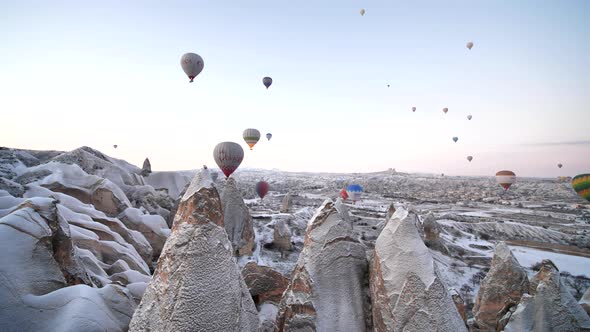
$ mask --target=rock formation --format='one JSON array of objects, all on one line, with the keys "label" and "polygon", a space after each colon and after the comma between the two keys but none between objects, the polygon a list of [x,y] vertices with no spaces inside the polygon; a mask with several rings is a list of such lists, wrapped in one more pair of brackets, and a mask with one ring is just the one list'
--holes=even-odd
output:
[{"label": "rock formation", "polygon": [[170,229],[169,229],[165,219],[159,215],[155,215],[145,214],[140,210],[136,208],[127,208],[117,217],[124,223],[127,228],[135,230],[141,233],[149,242],[153,249],[153,259],[157,260],[170,233]]},{"label": "rock formation", "polygon": [[520,265],[516,259],[512,254],[509,247],[503,242],[499,242],[496,246],[495,251],[490,270],[482,282],[475,301],[473,311],[476,327],[483,330],[502,330],[503,326],[499,326],[499,321],[508,311],[512,307],[517,305],[524,293],[528,293],[529,289],[529,282],[526,272]]},{"label": "rock formation", "polygon": [[339,200],[334,203],[328,199],[318,210],[310,222],[306,231],[304,247],[300,255],[289,286],[285,292],[279,308],[277,323],[277,331],[364,331],[368,328],[365,319],[368,315],[367,298],[367,291],[364,285],[367,264],[364,247],[353,236],[351,223],[344,205]]},{"label": "rock formation", "polygon": [[390,220],[393,215],[396,211],[393,201],[389,206],[386,215],[386,222]]},{"label": "rock formation", "polygon": [[273,302],[277,304],[280,302],[283,293],[289,284],[289,280],[280,273],[275,271],[269,267],[265,266],[259,266],[254,262],[250,262],[245,265],[242,271],[242,275],[247,286],[253,298],[256,305],[260,305],[266,302]]},{"label": "rock formation", "polygon": [[282,201],[281,207],[280,210],[281,213],[288,213],[291,208],[292,204],[292,201],[291,194],[289,193],[285,195]]},{"label": "rock formation", "polygon": [[181,200],[171,234],[163,249],[157,267],[140,304],[131,321],[130,331],[254,331],[258,329],[258,313],[232,254],[232,246],[223,226],[223,215],[220,197],[206,168],[196,175]]},{"label": "rock formation", "polygon": [[427,248],[422,241],[415,224],[415,216],[400,208],[393,215],[379,236],[376,242],[374,256],[371,262],[370,275],[370,286],[374,331],[430,331],[434,329],[441,331],[466,331],[465,325],[435,266],[434,261]]},{"label": "rock formation", "polygon": [[237,187],[234,177],[229,177],[226,182],[225,186],[221,195],[221,199],[223,211],[225,229],[232,244],[234,254],[238,256],[250,255],[255,247],[254,234],[252,219],[248,208],[245,204],[240,192]]},{"label": "rock formation", "polygon": [[292,248],[291,238],[292,234],[284,219],[278,219],[274,227],[273,237],[273,241],[274,247],[278,249],[283,254],[286,252],[291,250]]},{"label": "rock formation", "polygon": [[[87,263],[78,254],[83,250],[77,248],[72,237],[72,231],[56,200],[52,198],[14,199],[6,195],[0,195],[5,204],[7,200],[20,203],[4,212],[0,221],[0,279],[0,331],[7,331],[122,331],[126,329],[136,304],[129,291],[123,287],[112,284],[105,285],[86,270]],[[76,233],[83,232],[83,228],[76,227]]]},{"label": "rock formation", "polygon": [[588,288],[588,289],[584,294],[580,300],[579,303],[585,310],[588,314],[589,316],[590,314],[590,288]]},{"label": "rock formation", "polygon": [[535,295],[524,294],[518,306],[510,318],[504,330],[506,332],[511,332],[556,331],[560,332],[573,331],[590,331],[590,319],[585,311],[576,301],[562,281],[560,277],[560,273],[552,262],[548,260],[543,260],[541,269],[534,277],[531,283],[531,294]]},{"label": "rock formation", "polygon": [[466,312],[465,303],[463,299],[459,293],[456,290],[453,289],[449,290],[449,294],[450,293],[454,303],[461,317],[466,324],[467,321],[467,317]]},{"label": "rock formation", "polygon": [[149,175],[152,171],[151,168],[151,164],[148,158],[146,158],[143,163],[141,174],[141,175],[145,177]]}]

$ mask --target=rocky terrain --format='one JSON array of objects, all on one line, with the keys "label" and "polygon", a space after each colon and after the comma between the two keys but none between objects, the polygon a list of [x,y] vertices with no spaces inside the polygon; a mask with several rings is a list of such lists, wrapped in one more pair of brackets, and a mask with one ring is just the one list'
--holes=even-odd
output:
[{"label": "rocky terrain", "polygon": [[[227,182],[216,168],[175,172],[157,172],[146,157],[142,169],[85,146],[69,152],[24,150],[0,148],[0,244],[3,253],[0,266],[0,331],[188,331],[197,329],[215,331],[419,331],[435,329],[441,331],[582,331],[590,328],[587,314],[590,282],[590,205],[576,195],[569,184],[555,179],[520,178],[505,195],[492,177],[456,177],[397,173],[393,170],[363,174],[294,173],[252,169],[238,170]],[[366,189],[361,201],[354,204],[338,199],[340,188],[356,182]],[[271,189],[263,201],[255,196],[255,184],[264,177]]]}]

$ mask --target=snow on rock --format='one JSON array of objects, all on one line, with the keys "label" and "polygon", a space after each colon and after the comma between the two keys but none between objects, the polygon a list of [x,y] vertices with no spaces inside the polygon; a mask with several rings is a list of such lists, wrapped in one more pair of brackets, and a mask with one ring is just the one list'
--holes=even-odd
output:
[{"label": "snow on rock", "polygon": [[233,252],[238,256],[251,255],[255,245],[252,218],[240,192],[237,187],[234,177],[229,177],[221,194],[221,199],[224,218],[224,226],[233,247]]},{"label": "snow on rock", "polygon": [[580,300],[579,303],[585,310],[590,316],[590,288],[588,288],[588,289],[584,294]]},{"label": "snow on rock", "polygon": [[495,251],[490,270],[482,281],[473,309],[476,327],[480,329],[502,330],[503,326],[499,324],[500,319],[513,307],[517,305],[524,293],[527,293],[529,288],[529,282],[526,271],[522,267],[511,252],[510,248],[503,242],[499,242],[496,246]]},{"label": "snow on rock", "polygon": [[79,251],[71,237],[71,231],[55,200],[51,198],[35,198],[25,200],[10,213],[0,219],[0,276],[0,306],[2,314],[0,321],[0,330],[5,331],[110,331],[125,331],[136,303],[123,287],[110,285],[102,288],[93,288],[86,285],[95,286],[97,279],[90,277],[86,270],[79,255]]},{"label": "snow on rock", "polygon": [[166,222],[166,220],[159,215],[154,215],[144,214],[140,209],[134,208],[126,208],[118,217],[125,225],[127,228],[135,230],[141,233],[146,238],[153,249],[153,255],[154,259],[158,258],[161,252],[165,242],[170,233],[170,230]]},{"label": "snow on rock", "polygon": [[543,260],[541,269],[533,279],[531,283],[531,295],[527,294],[523,295],[521,300],[506,326],[504,331],[509,332],[558,331],[556,332],[577,331],[585,331],[590,330],[590,319],[585,311],[576,301],[562,281],[560,277],[560,273],[552,262],[548,260]]},{"label": "snow on rock", "polygon": [[300,255],[289,286],[285,292],[279,308],[277,329],[281,331],[365,331],[367,327],[368,305],[367,292],[364,281],[367,270],[367,264],[364,246],[353,237],[352,226],[345,210],[340,204],[327,199],[310,221],[307,227],[304,248]]},{"label": "snow on rock", "polygon": [[370,285],[374,331],[423,331],[432,330],[433,326],[442,331],[467,331],[464,323],[450,295],[442,281],[433,259],[423,242],[416,227],[416,216],[402,208],[398,208],[386,225],[376,241],[374,256],[371,262],[370,277]]},{"label": "snow on rock", "polygon": [[150,185],[157,190],[165,190],[168,195],[173,199],[177,199],[183,190],[191,181],[194,178],[196,171],[176,171],[172,172],[153,172],[144,178],[146,183]]},{"label": "snow on rock", "polygon": [[204,168],[193,180],[178,209],[172,232],[163,249],[157,267],[139,306],[132,319],[129,331],[255,331],[259,324],[256,308],[232,254],[232,248],[224,228],[221,201],[217,191],[212,185],[208,171]]}]

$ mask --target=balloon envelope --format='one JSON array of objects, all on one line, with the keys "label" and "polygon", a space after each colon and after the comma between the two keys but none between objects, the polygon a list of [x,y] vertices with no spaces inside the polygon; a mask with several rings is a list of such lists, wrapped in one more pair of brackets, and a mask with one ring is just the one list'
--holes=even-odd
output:
[{"label": "balloon envelope", "polygon": [[116,149],[118,146],[119,145],[114,145],[112,146]]},{"label": "balloon envelope", "polygon": [[267,133],[266,136],[267,140],[270,140],[272,138],[272,134],[271,133]]},{"label": "balloon envelope", "polygon": [[473,42],[469,41],[471,42],[467,42],[466,46],[470,51],[474,45]]},{"label": "balloon envelope", "polygon": [[360,12],[361,16],[364,16],[366,12],[366,10],[365,9],[361,9]]},{"label": "balloon envelope", "polygon": [[575,176],[572,180],[572,186],[578,195],[590,202],[590,174],[582,174]]},{"label": "balloon envelope", "polygon": [[448,108],[443,108],[443,112],[446,114],[448,112]]},{"label": "balloon envelope", "polygon": [[349,198],[348,194],[346,190],[346,188],[344,188],[340,190],[340,197],[344,200],[348,199]]},{"label": "balloon envelope", "polygon": [[496,180],[506,191],[516,180],[516,176],[514,172],[507,170],[503,170],[496,173]]},{"label": "balloon envelope", "polygon": [[273,81],[271,77],[264,77],[263,79],[263,83],[266,88],[268,89],[271,85]]},{"label": "balloon envelope", "polygon": [[354,202],[360,200],[363,190],[363,189],[360,185],[356,184],[351,184],[346,187],[346,191],[349,198]]},{"label": "balloon envelope", "polygon": [[454,137],[451,139],[455,142],[459,141],[458,140],[458,137]]},{"label": "balloon envelope", "polygon": [[558,166],[558,168],[562,168],[564,166],[560,163],[556,166]]},{"label": "balloon envelope", "polygon": [[415,112],[416,111],[416,107],[412,107],[412,111]]},{"label": "balloon envelope", "polygon": [[242,148],[239,144],[232,142],[223,142],[216,145],[213,152],[214,159],[218,166],[222,171],[227,178],[238,168],[242,161],[244,156],[244,152]]},{"label": "balloon envelope", "polygon": [[196,76],[200,74],[204,67],[204,62],[201,56],[197,54],[193,53],[185,53],[181,58],[180,63],[183,70],[190,80],[189,82],[193,82],[193,80]]},{"label": "balloon envelope", "polygon": [[259,140],[260,138],[260,133],[257,129],[249,128],[243,131],[243,138],[250,148],[251,151],[253,147]]},{"label": "balloon envelope", "polygon": [[264,181],[261,181],[256,184],[256,191],[258,195],[261,199],[265,197],[269,190],[269,185],[268,183]]},{"label": "balloon envelope", "polygon": [[473,157],[472,156],[468,156],[467,159],[470,163],[473,159]]},{"label": "balloon envelope", "polygon": [[469,120],[473,119],[472,118],[472,115],[468,115],[467,118]]}]

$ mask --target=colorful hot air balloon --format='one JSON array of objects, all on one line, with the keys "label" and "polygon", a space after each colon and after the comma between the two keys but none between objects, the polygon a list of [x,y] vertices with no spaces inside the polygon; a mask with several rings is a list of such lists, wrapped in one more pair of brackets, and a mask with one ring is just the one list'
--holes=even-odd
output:
[{"label": "colorful hot air balloon", "polygon": [[453,137],[452,140],[456,143],[458,141],[458,137]]},{"label": "colorful hot air balloon", "polygon": [[503,170],[496,173],[496,180],[506,191],[516,180],[516,176],[514,172],[507,170]]},{"label": "colorful hot air balloon", "polygon": [[181,58],[180,63],[183,70],[190,80],[189,82],[193,82],[194,78],[203,70],[204,66],[204,62],[201,56],[197,54],[193,53],[185,53]]},{"label": "colorful hot air balloon", "polygon": [[223,142],[216,145],[213,152],[214,159],[218,166],[222,171],[227,178],[238,168],[242,161],[244,156],[244,152],[242,148],[239,144],[232,142]]},{"label": "colorful hot air balloon", "polygon": [[467,156],[467,159],[470,163],[473,159],[473,157],[471,156]]},{"label": "colorful hot air balloon", "polygon": [[572,186],[578,195],[590,202],[590,174],[579,174],[581,175],[576,175],[572,180]]},{"label": "colorful hot air balloon", "polygon": [[472,118],[472,115],[468,115],[467,118],[469,120],[473,119]]},{"label": "colorful hot air balloon", "polygon": [[559,167],[557,168],[561,168],[564,166],[560,163],[556,165]]},{"label": "colorful hot air balloon", "polygon": [[343,200],[347,200],[349,198],[348,194],[346,190],[346,188],[342,188],[340,192],[340,196]]},{"label": "colorful hot air balloon", "polygon": [[249,128],[243,131],[243,138],[250,148],[251,151],[253,147],[259,140],[260,138],[260,133],[257,129]]},{"label": "colorful hot air balloon", "polygon": [[354,202],[360,200],[363,190],[363,189],[360,185],[356,184],[351,184],[346,187],[346,191],[349,198]]},{"label": "colorful hot air balloon", "polygon": [[266,136],[266,137],[268,141],[272,138],[272,134],[271,133],[267,133]]},{"label": "colorful hot air balloon", "polygon": [[361,9],[360,12],[361,16],[364,16],[366,12],[366,10],[365,9]]},{"label": "colorful hot air balloon", "polygon": [[412,107],[412,111],[415,112],[416,111],[416,107]]},{"label": "colorful hot air balloon", "polygon": [[268,89],[271,85],[273,81],[271,77],[264,77],[262,81],[263,81],[264,86]]},{"label": "colorful hot air balloon", "polygon": [[466,46],[470,51],[474,45],[473,42],[469,41],[470,42],[467,42]]},{"label": "colorful hot air balloon", "polygon": [[116,149],[118,146],[119,145],[114,145],[112,146]]},{"label": "colorful hot air balloon", "polygon": [[444,107],[446,108],[443,108],[443,112],[446,114],[448,112],[448,108]]},{"label": "colorful hot air balloon", "polygon": [[269,185],[268,183],[264,181],[261,181],[256,184],[256,191],[258,195],[262,200],[268,192],[269,190]]}]

